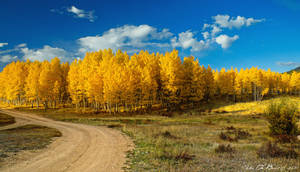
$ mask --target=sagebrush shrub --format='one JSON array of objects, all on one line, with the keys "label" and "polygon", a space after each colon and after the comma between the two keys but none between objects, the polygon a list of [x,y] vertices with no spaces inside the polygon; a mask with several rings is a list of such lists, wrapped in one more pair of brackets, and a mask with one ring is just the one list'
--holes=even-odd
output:
[{"label": "sagebrush shrub", "polygon": [[281,135],[286,135],[293,136],[297,134],[298,132],[297,121],[296,114],[298,110],[298,108],[296,104],[288,99],[282,99],[279,101],[274,101],[269,104],[266,110],[266,116],[269,123],[269,127],[271,135],[276,135],[274,136]]},{"label": "sagebrush shrub", "polygon": [[257,155],[261,158],[265,158],[272,157],[270,158],[278,157],[282,157],[284,153],[284,151],[279,147],[278,146],[276,143],[274,144],[270,141],[266,143],[261,146],[257,152]]},{"label": "sagebrush shrub", "polygon": [[220,144],[216,149],[215,147],[215,152],[218,153],[234,153],[235,151],[235,150],[229,143],[228,145]]},{"label": "sagebrush shrub", "polygon": [[287,150],[281,148],[275,143],[273,143],[269,141],[261,146],[257,152],[257,155],[261,158],[274,158],[279,157],[292,158],[294,159],[298,157],[298,153],[295,151],[293,147]]}]

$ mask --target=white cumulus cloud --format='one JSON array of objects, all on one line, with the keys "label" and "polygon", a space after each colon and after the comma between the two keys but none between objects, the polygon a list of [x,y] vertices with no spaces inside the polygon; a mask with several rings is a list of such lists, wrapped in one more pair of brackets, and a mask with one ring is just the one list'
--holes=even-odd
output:
[{"label": "white cumulus cloud", "polygon": [[208,39],[210,34],[208,33],[210,32],[205,31],[207,32],[202,32],[202,34],[204,39]]},{"label": "white cumulus cloud", "polygon": [[[200,51],[206,48],[208,48],[208,46],[205,41],[202,40],[198,41],[195,37],[194,33],[189,30],[188,31],[180,33],[178,36],[178,37],[179,38],[175,37],[171,40],[172,47],[176,48],[177,47],[183,47],[181,48],[186,49],[191,48],[191,51]],[[207,36],[206,34],[208,33],[204,33],[205,38]]]},{"label": "white cumulus cloud", "polygon": [[264,19],[261,19],[247,18],[240,16],[235,17],[237,18],[231,17],[228,15],[218,15],[213,17],[213,18],[215,21],[213,22],[217,25],[218,25],[223,28],[230,28],[228,29],[236,28],[240,28],[244,26],[250,26],[250,25],[264,21]]},{"label": "white cumulus cloud", "polygon": [[162,47],[169,46],[169,44],[165,42],[160,42],[174,35],[167,29],[160,31],[153,27],[148,25],[141,25],[137,26],[131,25],[126,25],[121,27],[113,28],[105,32],[100,36],[99,35],[93,36],[89,36],[78,39],[78,42],[80,46],[80,52],[93,51],[97,51],[100,49],[105,49],[110,48],[114,50],[121,49],[131,49],[147,47],[147,46],[154,47]]},{"label": "white cumulus cloud", "polygon": [[10,62],[17,59],[17,56],[13,56],[8,54],[9,55],[6,55],[0,56],[0,62],[5,63]]},{"label": "white cumulus cloud", "polygon": [[50,60],[55,57],[57,57],[61,59],[63,61],[67,60],[66,57],[67,57],[67,53],[64,49],[58,48],[54,47],[56,48],[50,47],[52,46],[45,45],[43,48],[34,50],[35,49],[30,49],[26,47],[25,48],[21,48],[21,53],[25,54],[24,55],[23,57],[25,61],[26,60],[28,59],[32,61],[38,60],[39,61]]},{"label": "white cumulus cloud", "polygon": [[7,43],[0,43],[0,48],[5,46],[9,44]]},{"label": "white cumulus cloud", "polygon": [[[175,34],[165,28],[161,29],[145,24],[141,25],[126,25],[110,29],[98,35],[87,36],[79,38],[77,41],[77,45],[69,52],[62,48],[46,45],[39,49],[29,49],[26,43],[19,44],[10,49],[1,49],[0,54],[0,62],[8,62],[17,59],[17,56],[24,55],[19,57],[24,60],[28,59],[32,61],[37,60],[41,61],[45,60],[49,60],[55,57],[59,57],[63,61],[72,60],[68,57],[83,57],[84,53],[88,51],[97,51],[100,49],[106,49],[110,48],[115,51],[120,49],[129,53],[134,53],[140,50],[161,51],[168,51],[174,48],[181,48],[193,52],[198,52],[213,48],[217,45],[225,49],[229,48],[235,41],[239,39],[238,33],[234,33],[234,36],[227,36],[233,34],[230,32],[237,32],[232,28],[240,28],[245,27],[264,21],[264,19],[260,19],[248,18],[239,16],[235,17],[231,17],[228,15],[218,15],[211,17],[212,21],[209,23],[205,23],[201,29],[193,31],[192,30],[188,30]],[[75,17],[82,18],[86,18],[92,22],[97,17],[93,15],[93,11],[85,11],[74,6],[69,7],[71,8],[60,10],[53,9],[50,11],[61,14],[72,13]],[[1,48],[9,43],[0,43]],[[292,65],[292,63],[287,63],[284,65]]]},{"label": "white cumulus cloud", "polygon": [[202,30],[204,30],[210,27],[212,25],[208,24],[205,23],[202,28]]},{"label": "white cumulus cloud", "polygon": [[[97,17],[97,16],[94,15],[94,11],[86,11],[78,8],[74,6],[70,6],[72,7],[67,8],[67,12],[72,13],[75,17],[88,19],[90,22],[94,22]],[[53,8],[52,11],[54,12],[56,11],[53,11]]]},{"label": "white cumulus cloud", "polygon": [[212,25],[212,29],[211,32],[212,36],[214,36],[222,31],[222,29],[215,25]]},{"label": "white cumulus cloud", "polygon": [[227,35],[223,34],[217,37],[216,38],[216,43],[221,45],[222,48],[225,49],[229,48],[233,42],[237,40],[238,38],[239,40],[239,36],[237,35],[236,35],[232,37],[231,37]]},{"label": "white cumulus cloud", "polygon": [[206,45],[211,45],[214,43],[220,44],[223,49],[226,49],[230,47],[234,41],[236,41],[240,37],[236,34],[235,36],[231,37],[223,33],[227,31],[225,30],[236,28],[238,29],[243,27],[247,27],[252,25],[256,23],[262,22],[266,19],[255,19],[251,17],[250,18],[242,17],[243,16],[232,17],[228,15],[219,15],[221,14],[212,17],[213,20],[212,23],[205,23],[202,28],[203,32],[202,33],[204,40],[205,41],[207,41]]}]

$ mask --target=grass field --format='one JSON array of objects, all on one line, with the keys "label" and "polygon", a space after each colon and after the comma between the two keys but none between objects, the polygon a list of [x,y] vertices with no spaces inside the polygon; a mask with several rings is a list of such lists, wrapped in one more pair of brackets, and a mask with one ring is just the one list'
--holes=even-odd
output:
[{"label": "grass field", "polygon": [[[265,108],[268,103],[279,100],[277,97],[276,99],[259,102],[240,103],[234,104],[230,103],[226,103],[215,105],[210,105],[189,111],[170,114],[163,116],[156,112],[142,115],[137,114],[128,116],[129,115],[119,114],[111,115],[107,114],[79,113],[74,112],[70,109],[49,110],[45,112],[42,110],[23,108],[19,110],[32,112],[57,120],[94,125],[103,125],[120,130],[127,134],[133,139],[136,146],[134,150],[128,153],[129,160],[128,164],[130,168],[126,169],[128,171],[178,171],[182,172],[187,171],[243,171],[259,169],[264,170],[277,168],[283,171],[295,171],[300,170],[300,158],[289,158],[285,157],[271,158],[262,158],[258,157],[257,153],[261,146],[269,141],[273,141],[268,132],[268,124],[263,114]],[[296,153],[300,154],[300,143],[298,141],[292,144],[279,144],[280,148],[288,151],[292,145]],[[300,102],[300,98],[292,97],[291,101]]]}]

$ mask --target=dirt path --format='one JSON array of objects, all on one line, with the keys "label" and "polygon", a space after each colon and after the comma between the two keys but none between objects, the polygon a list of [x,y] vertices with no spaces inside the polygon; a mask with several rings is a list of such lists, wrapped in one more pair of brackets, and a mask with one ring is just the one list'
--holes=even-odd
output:
[{"label": "dirt path", "polygon": [[35,115],[11,110],[0,110],[1,112],[15,117],[17,122],[18,123],[12,125],[18,126],[24,122],[25,123],[37,124],[50,127],[55,128],[62,132],[63,136],[57,139],[45,149],[25,161],[4,167],[0,171],[23,172],[58,172],[62,171],[83,172],[101,172],[122,171],[122,168],[126,160],[126,151],[132,148],[132,143],[129,138],[125,136],[118,131],[104,127],[99,127],[80,124],[77,124],[55,121]]}]

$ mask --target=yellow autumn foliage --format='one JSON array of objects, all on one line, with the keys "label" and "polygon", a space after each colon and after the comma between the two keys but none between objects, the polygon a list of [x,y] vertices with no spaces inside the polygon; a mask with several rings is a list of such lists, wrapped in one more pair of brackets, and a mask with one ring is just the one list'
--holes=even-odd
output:
[{"label": "yellow autumn foliage", "polygon": [[[255,67],[237,70],[232,68],[228,70],[222,68],[220,71],[216,70],[212,70],[210,66],[204,68],[195,57],[188,57],[180,58],[176,50],[164,54],[156,53],[156,54],[145,51],[141,51],[137,54],[130,56],[126,53],[119,50],[115,53],[110,49],[87,53],[83,59],[75,59],[69,66],[69,63],[63,63],[56,57],[49,61],[38,62],[40,61],[13,62],[7,65],[0,74],[0,99],[2,103],[18,106],[25,105],[49,107],[65,106],[89,108],[109,112],[118,112],[142,110],[150,110],[157,107],[170,109],[182,107],[181,105],[190,106],[201,105],[202,102],[217,99],[238,102],[243,102],[251,100],[259,101],[267,97],[271,97],[279,95],[300,95],[300,73],[284,74],[277,73],[270,70],[263,70]],[[237,108],[228,107],[224,110],[242,110],[244,105],[240,103]],[[259,102],[252,105],[260,107]],[[252,106],[251,103],[246,106]]]}]

